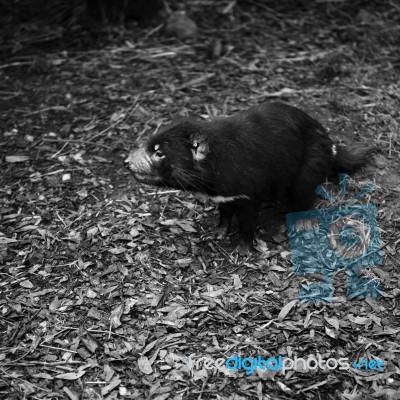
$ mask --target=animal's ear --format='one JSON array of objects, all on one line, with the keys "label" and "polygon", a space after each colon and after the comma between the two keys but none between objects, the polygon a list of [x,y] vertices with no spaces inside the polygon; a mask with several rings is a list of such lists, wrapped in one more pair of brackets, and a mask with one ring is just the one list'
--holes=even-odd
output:
[{"label": "animal's ear", "polygon": [[190,135],[190,142],[193,159],[197,161],[201,161],[205,159],[209,152],[209,147],[207,135],[203,133],[202,133],[197,132]]}]

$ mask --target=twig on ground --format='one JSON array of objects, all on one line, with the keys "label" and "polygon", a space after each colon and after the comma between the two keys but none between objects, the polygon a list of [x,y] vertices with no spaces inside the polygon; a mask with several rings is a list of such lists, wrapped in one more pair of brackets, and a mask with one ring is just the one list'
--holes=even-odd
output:
[{"label": "twig on ground", "polygon": [[51,106],[53,107],[49,107],[34,111],[31,111],[24,114],[24,116],[29,116],[42,113],[48,111],[66,111],[71,112],[72,110],[65,106]]},{"label": "twig on ground", "polygon": [[44,138],[41,140],[49,142],[63,142],[80,143],[95,146],[105,148],[111,150],[113,150],[113,148],[109,146],[99,143],[91,143],[87,141],[83,140],[73,139],[52,139]]}]

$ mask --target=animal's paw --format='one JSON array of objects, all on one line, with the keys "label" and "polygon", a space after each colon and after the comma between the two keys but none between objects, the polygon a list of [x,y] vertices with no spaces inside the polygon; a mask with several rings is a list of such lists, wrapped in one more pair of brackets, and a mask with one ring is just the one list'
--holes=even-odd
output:
[{"label": "animal's paw", "polygon": [[248,256],[252,255],[255,251],[255,248],[254,248],[252,243],[242,242],[241,241],[237,247],[236,247],[234,251],[243,256]]},{"label": "animal's paw", "polygon": [[217,238],[218,240],[222,240],[226,238],[229,232],[229,228],[228,230],[225,226],[219,226],[216,228],[216,232]]}]

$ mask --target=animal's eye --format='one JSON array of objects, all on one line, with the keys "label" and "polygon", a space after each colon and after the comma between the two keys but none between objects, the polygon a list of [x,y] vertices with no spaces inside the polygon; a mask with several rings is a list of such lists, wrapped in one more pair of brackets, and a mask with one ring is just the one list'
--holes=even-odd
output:
[{"label": "animal's eye", "polygon": [[164,155],[162,151],[160,150],[156,150],[155,153],[154,153],[157,158],[162,158]]},{"label": "animal's eye", "polygon": [[164,153],[160,150],[160,146],[159,144],[155,144],[154,148],[153,149],[154,155],[156,158],[160,158],[164,157]]}]

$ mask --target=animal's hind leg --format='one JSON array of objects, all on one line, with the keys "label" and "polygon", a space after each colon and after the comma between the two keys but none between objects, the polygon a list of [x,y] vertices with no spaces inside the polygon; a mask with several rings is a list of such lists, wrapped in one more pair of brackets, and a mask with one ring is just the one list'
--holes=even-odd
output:
[{"label": "animal's hind leg", "polygon": [[308,210],[312,208],[315,197],[315,189],[320,182],[308,182],[300,181],[291,189],[290,194],[290,201],[291,211],[303,211]]},{"label": "animal's hind leg", "polygon": [[330,169],[331,159],[328,154],[324,153],[321,148],[315,148],[313,152],[308,154],[307,160],[301,169],[296,181],[289,191],[289,199],[291,207],[293,211],[303,211],[312,208],[315,197],[315,190],[318,185],[324,182],[325,179],[329,173]]}]

